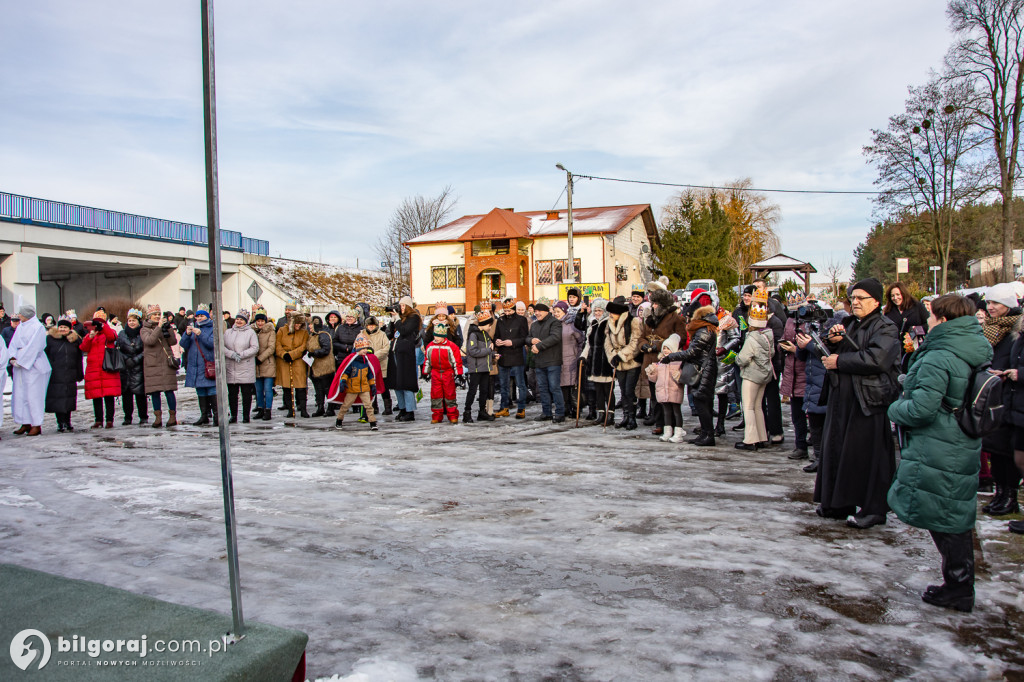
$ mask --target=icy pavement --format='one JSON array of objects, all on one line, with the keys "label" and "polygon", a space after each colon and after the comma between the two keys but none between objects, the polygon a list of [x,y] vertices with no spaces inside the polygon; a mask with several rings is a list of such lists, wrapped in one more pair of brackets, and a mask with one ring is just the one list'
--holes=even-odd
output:
[{"label": "icy pavement", "polygon": [[[245,618],[307,631],[309,678],[486,680],[867,679],[996,679],[1024,677],[1019,565],[1024,539],[1004,532],[1004,522],[982,521],[977,608],[969,615],[929,607],[918,597],[928,583],[940,582],[937,553],[926,533],[889,518],[889,525],[861,532],[815,516],[810,500],[813,479],[777,449],[751,455],[733,450],[734,434],[715,449],[659,443],[645,428],[632,433],[505,419],[489,424],[431,426],[422,404],[415,424],[393,424],[386,417],[377,436],[349,417],[344,433],[333,431],[331,419],[301,420],[298,428],[283,427],[281,418],[233,428],[234,480]],[[43,438],[13,438],[6,428],[0,448],[0,551],[5,562],[108,584],[169,601],[228,612],[228,595],[216,430],[186,426],[170,432],[134,426],[89,432],[90,409],[77,412],[75,434],[60,436],[48,425]],[[196,414],[193,391],[180,391],[184,417]]]}]

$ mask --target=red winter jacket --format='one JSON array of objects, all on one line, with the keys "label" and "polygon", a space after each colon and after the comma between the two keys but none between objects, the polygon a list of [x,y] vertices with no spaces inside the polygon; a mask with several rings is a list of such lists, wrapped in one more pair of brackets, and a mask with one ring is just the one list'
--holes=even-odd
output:
[{"label": "red winter jacket", "polygon": [[81,352],[86,355],[85,394],[86,399],[92,399],[110,396],[120,396],[122,391],[120,373],[110,373],[102,370],[105,348],[113,348],[117,333],[105,322],[102,331],[94,337],[85,335],[80,345]]}]

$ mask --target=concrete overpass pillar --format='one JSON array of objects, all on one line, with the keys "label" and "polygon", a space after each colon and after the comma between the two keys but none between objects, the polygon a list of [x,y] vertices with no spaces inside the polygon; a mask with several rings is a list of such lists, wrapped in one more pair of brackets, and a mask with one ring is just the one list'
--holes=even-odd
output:
[{"label": "concrete overpass pillar", "polygon": [[2,284],[2,300],[10,312],[15,314],[20,297],[22,304],[37,305],[37,286],[39,282],[39,263],[37,254],[15,252],[5,258],[0,265],[0,284]]}]

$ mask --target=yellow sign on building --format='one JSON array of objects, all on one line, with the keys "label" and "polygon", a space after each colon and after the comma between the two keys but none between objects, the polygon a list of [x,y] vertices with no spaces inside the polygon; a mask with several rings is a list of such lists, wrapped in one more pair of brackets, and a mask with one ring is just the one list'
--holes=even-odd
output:
[{"label": "yellow sign on building", "polygon": [[606,282],[598,283],[563,283],[558,285],[558,296],[560,300],[566,300],[568,290],[571,288],[577,288],[581,291],[581,296],[587,297],[591,300],[599,298],[610,299],[610,283]]}]

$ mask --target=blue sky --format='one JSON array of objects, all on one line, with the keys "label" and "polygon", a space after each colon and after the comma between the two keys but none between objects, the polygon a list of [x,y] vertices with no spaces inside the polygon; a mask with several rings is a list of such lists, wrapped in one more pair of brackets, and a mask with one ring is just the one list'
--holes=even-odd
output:
[{"label": "blue sky", "polygon": [[[219,0],[216,4],[217,95],[222,227],[270,241],[272,254],[344,264],[376,264],[371,244],[403,197],[434,194],[449,184],[459,200],[454,215],[485,212],[496,206],[536,211],[553,207],[565,184],[556,162],[582,174],[701,184],[751,177],[756,187],[871,190],[874,173],[860,154],[871,133],[903,108],[907,86],[923,84],[951,42],[941,3],[935,0],[835,2],[651,2],[557,1],[512,3]],[[189,222],[205,222],[199,2],[0,0],[0,88],[0,190]],[[871,202],[864,196],[778,196],[783,252],[822,267],[829,256],[848,263],[871,223]],[[573,199],[577,206],[650,203],[657,214],[675,191],[670,188],[580,180]]]}]

